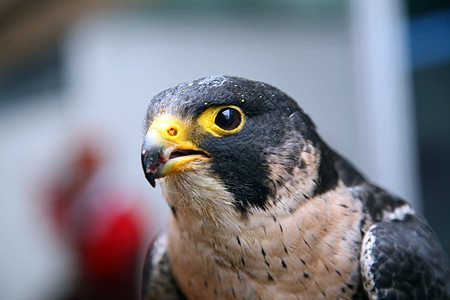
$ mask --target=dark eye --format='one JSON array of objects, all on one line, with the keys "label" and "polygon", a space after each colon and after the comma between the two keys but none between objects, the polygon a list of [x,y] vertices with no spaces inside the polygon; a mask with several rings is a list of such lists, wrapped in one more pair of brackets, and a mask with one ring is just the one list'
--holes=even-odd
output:
[{"label": "dark eye", "polygon": [[241,123],[241,115],[236,109],[230,108],[225,108],[221,110],[220,110],[216,117],[215,122],[215,124],[221,128],[221,129],[229,131],[236,129]]}]

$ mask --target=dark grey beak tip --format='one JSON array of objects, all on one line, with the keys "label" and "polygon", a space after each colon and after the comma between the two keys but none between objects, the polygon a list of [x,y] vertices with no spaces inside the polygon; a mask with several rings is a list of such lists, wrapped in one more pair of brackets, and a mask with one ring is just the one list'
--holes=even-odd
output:
[{"label": "dark grey beak tip", "polygon": [[141,152],[141,161],[144,172],[146,178],[153,188],[157,187],[156,186],[155,176],[156,172],[149,171],[156,169],[156,168],[159,164],[159,151],[154,152],[150,152],[143,149]]},{"label": "dark grey beak tip", "polygon": [[147,179],[153,188],[157,187],[156,186],[156,182],[154,178],[148,178],[147,176]]}]

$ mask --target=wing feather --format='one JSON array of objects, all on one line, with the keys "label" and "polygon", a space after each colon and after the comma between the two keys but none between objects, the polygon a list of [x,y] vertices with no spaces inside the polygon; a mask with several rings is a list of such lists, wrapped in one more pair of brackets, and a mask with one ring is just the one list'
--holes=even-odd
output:
[{"label": "wing feather", "polygon": [[166,234],[161,234],[151,246],[151,252],[147,256],[144,268],[142,290],[142,298],[147,300],[156,299],[179,300],[185,298],[177,285],[170,268],[170,260],[167,253],[167,238]]},{"label": "wing feather", "polygon": [[365,289],[371,299],[450,299],[450,276],[449,263],[445,254],[430,228],[420,216],[409,214],[402,220],[395,220],[377,223],[371,227],[364,237],[361,255],[361,270]]}]

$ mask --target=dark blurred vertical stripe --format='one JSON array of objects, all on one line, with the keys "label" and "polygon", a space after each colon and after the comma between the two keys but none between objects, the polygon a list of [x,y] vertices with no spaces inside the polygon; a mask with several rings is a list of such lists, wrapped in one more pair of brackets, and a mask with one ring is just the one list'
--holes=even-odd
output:
[{"label": "dark blurred vertical stripe", "polygon": [[450,254],[450,219],[448,215],[450,211],[450,194],[449,190],[450,170],[450,120],[449,116],[450,108],[450,2],[439,0],[432,1],[410,0],[407,3],[409,19],[409,46],[411,62],[411,78],[412,82],[417,125],[418,143],[420,166],[420,173],[422,184],[422,196],[425,215],[441,241],[447,253]]}]

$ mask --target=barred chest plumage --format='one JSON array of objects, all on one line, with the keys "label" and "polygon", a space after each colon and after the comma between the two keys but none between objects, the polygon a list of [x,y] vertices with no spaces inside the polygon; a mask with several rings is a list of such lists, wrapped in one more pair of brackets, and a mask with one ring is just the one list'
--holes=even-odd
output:
[{"label": "barred chest plumage", "polygon": [[299,204],[295,210],[287,214],[275,214],[256,209],[245,216],[227,213],[225,207],[222,212],[227,214],[227,222],[209,218],[207,213],[198,219],[200,212],[193,208],[192,199],[184,199],[179,190],[166,189],[165,196],[169,203],[174,202],[168,228],[168,250],[172,271],[181,290],[190,299],[350,299],[357,291],[360,285],[359,261],[362,236],[361,225],[363,219],[362,204],[340,185],[338,188]]}]

